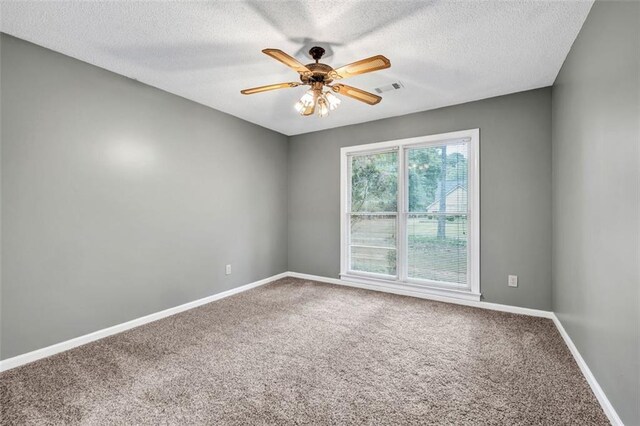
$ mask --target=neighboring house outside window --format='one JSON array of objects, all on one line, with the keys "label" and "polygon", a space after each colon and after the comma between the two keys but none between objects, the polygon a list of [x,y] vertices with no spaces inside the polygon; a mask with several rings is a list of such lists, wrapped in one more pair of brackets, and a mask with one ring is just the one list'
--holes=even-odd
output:
[{"label": "neighboring house outside window", "polygon": [[[445,186],[445,193],[446,195],[445,199],[446,211],[454,212],[463,210],[467,203],[467,188],[457,180],[447,180]],[[441,197],[439,197],[425,209],[428,212],[436,212],[440,211],[440,207]],[[436,190],[436,194],[441,194],[441,184],[440,182]]]}]

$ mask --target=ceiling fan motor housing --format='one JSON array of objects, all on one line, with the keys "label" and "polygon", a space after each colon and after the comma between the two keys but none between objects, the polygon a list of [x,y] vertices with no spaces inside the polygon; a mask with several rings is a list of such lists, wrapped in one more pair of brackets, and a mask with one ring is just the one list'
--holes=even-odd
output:
[{"label": "ceiling fan motor housing", "polygon": [[334,79],[329,75],[334,69],[328,65],[321,63],[312,63],[305,66],[311,71],[310,75],[301,74],[300,78],[303,83],[306,84],[317,82],[321,82],[326,84],[331,82]]},{"label": "ceiling fan motor housing", "polygon": [[311,71],[311,74],[301,74],[300,79],[304,84],[319,83],[327,84],[334,80],[330,74],[334,69],[328,65],[319,62],[319,61],[326,51],[323,47],[315,46],[309,50],[309,53],[316,62],[304,65]]}]

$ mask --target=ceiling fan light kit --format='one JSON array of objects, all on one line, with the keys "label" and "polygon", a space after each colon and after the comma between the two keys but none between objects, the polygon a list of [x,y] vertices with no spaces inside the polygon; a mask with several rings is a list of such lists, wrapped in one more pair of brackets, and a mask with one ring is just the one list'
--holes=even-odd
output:
[{"label": "ceiling fan light kit", "polygon": [[353,76],[385,69],[390,67],[390,61],[382,55],[378,55],[355,62],[335,69],[328,65],[319,62],[326,51],[322,47],[314,46],[309,52],[315,63],[304,65],[294,58],[279,49],[264,49],[263,52],[299,73],[301,82],[291,82],[274,84],[242,90],[241,93],[247,95],[285,88],[290,88],[305,85],[310,87],[293,107],[301,116],[309,116],[316,112],[319,117],[325,117],[339,106],[342,100],[333,93],[342,95],[372,105],[379,103],[383,99],[372,93],[340,83],[334,83],[335,80],[341,80]]}]

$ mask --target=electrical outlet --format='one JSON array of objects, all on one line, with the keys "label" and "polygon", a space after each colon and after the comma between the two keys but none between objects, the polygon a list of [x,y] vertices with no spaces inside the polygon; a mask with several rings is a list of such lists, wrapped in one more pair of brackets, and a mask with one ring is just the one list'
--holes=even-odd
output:
[{"label": "electrical outlet", "polygon": [[231,270],[231,265],[229,264],[227,265],[226,265],[225,269],[225,273],[226,275],[230,275],[232,273]]},{"label": "electrical outlet", "polygon": [[518,279],[517,275],[509,275],[508,278],[508,286],[513,287],[518,287]]}]

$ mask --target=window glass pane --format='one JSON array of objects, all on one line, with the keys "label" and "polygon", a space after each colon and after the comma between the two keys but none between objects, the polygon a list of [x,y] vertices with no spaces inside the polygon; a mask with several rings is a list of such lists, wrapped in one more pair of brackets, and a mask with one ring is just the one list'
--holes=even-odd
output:
[{"label": "window glass pane", "polygon": [[407,222],[408,248],[408,278],[431,280],[467,285],[467,250],[468,224],[466,215],[445,214],[409,214]]},{"label": "window glass pane", "polygon": [[350,244],[355,245],[396,248],[396,214],[375,215],[367,214],[351,214],[351,237]]},{"label": "window glass pane", "polygon": [[390,249],[370,247],[351,246],[351,270],[358,271],[396,276],[396,249]]},{"label": "window glass pane", "polygon": [[408,212],[436,212],[467,213],[468,167],[468,161],[467,143],[459,143],[409,149],[407,158],[408,162]]},{"label": "window glass pane", "polygon": [[397,208],[398,155],[396,151],[382,153],[351,156],[351,212],[395,212]]}]

